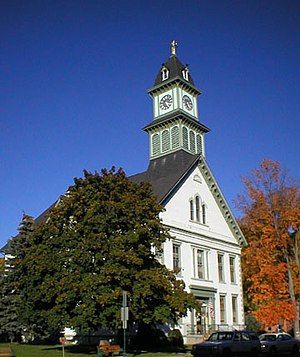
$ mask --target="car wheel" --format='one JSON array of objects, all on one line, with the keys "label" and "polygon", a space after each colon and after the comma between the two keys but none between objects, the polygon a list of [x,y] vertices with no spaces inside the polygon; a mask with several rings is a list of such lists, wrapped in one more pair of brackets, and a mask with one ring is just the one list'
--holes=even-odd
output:
[{"label": "car wheel", "polygon": [[224,349],[222,356],[225,357],[231,357],[232,355],[231,350],[227,348],[228,349]]},{"label": "car wheel", "polygon": [[259,354],[259,350],[257,348],[253,348],[250,352],[249,356],[252,357],[257,357]]},{"label": "car wheel", "polygon": [[291,355],[294,356],[298,356],[299,351],[299,347],[296,345],[294,345],[292,349]]},{"label": "car wheel", "polygon": [[269,356],[277,356],[277,351],[276,347],[272,346],[270,349]]}]

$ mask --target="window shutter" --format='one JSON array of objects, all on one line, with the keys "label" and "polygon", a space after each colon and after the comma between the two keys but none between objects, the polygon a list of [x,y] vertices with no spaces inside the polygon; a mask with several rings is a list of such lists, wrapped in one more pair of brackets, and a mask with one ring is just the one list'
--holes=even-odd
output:
[{"label": "window shutter", "polygon": [[197,146],[197,152],[198,154],[202,153],[202,138],[200,134],[197,134],[196,138]]},{"label": "window shutter", "polygon": [[160,139],[159,134],[154,134],[152,137],[152,154],[155,155],[159,154],[160,152]]},{"label": "window shutter", "polygon": [[191,129],[189,133],[190,139],[190,149],[192,153],[195,153],[196,152],[195,141],[195,134]]},{"label": "window shutter", "polygon": [[189,149],[188,140],[188,129],[185,127],[183,127],[182,130],[183,144],[183,148],[188,149]]},{"label": "window shutter", "polygon": [[178,148],[179,146],[179,127],[177,126],[173,126],[175,127],[172,127],[171,131],[171,135],[172,149]]},{"label": "window shutter", "polygon": [[162,133],[162,152],[165,152],[169,150],[170,148],[170,137],[169,130],[164,130]]}]

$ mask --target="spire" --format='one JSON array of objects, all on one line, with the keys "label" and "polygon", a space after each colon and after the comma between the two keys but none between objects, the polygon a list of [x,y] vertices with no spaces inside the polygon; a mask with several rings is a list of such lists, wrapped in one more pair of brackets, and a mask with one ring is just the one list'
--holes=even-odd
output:
[{"label": "spire", "polygon": [[177,56],[176,55],[176,49],[178,46],[178,44],[176,40],[172,40],[170,46],[171,44],[171,55]]}]

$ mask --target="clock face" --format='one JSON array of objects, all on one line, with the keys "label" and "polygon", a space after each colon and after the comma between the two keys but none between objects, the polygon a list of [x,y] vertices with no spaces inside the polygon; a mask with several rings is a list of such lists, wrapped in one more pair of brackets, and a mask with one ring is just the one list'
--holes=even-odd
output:
[{"label": "clock face", "polygon": [[173,101],[172,96],[168,94],[164,96],[160,99],[159,105],[162,110],[166,110],[169,109]]},{"label": "clock face", "polygon": [[190,98],[186,95],[185,95],[182,97],[183,107],[189,111],[191,111],[193,108],[193,104]]}]

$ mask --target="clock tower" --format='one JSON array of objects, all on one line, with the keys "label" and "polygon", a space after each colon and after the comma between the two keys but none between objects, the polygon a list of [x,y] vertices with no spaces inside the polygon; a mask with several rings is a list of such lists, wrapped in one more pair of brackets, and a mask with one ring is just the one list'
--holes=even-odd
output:
[{"label": "clock tower", "polygon": [[183,150],[191,154],[201,154],[205,157],[204,134],[210,130],[207,127],[199,122],[197,97],[202,93],[195,86],[189,71],[188,65],[183,65],[179,60],[176,54],[177,41],[171,41],[171,56],[161,67],[157,75],[154,85],[148,92],[153,100],[153,121],[143,129],[149,134],[150,146],[150,159],[154,159],[179,150]]}]

